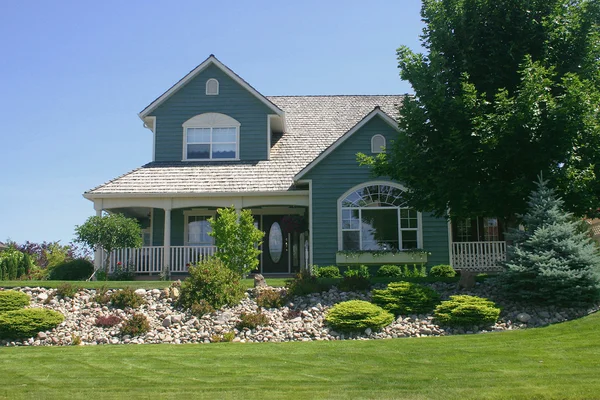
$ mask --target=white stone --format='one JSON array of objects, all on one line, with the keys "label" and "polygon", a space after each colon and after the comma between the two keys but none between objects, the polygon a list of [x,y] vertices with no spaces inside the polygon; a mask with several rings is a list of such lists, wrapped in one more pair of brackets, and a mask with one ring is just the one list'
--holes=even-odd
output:
[{"label": "white stone", "polygon": [[516,318],[517,318],[517,320],[523,323],[527,323],[530,321],[531,317],[529,314],[525,313],[519,313]]}]

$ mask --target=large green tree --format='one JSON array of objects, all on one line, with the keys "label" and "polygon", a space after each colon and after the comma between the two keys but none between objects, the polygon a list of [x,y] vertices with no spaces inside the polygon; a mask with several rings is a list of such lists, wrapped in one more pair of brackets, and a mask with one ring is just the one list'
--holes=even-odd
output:
[{"label": "large green tree", "polygon": [[414,207],[444,215],[449,208],[454,216],[494,215],[508,218],[525,211],[528,193],[532,191],[536,175],[543,172],[565,202],[566,209],[578,215],[594,214],[600,205],[600,95],[600,3],[596,0],[424,0],[421,13],[425,26],[421,40],[427,54],[416,54],[405,46],[397,50],[401,78],[412,84],[415,95],[406,98],[400,108],[399,137],[388,147],[387,152],[374,159],[362,156],[361,161],[372,164],[377,175],[386,175],[403,182],[409,187],[408,200]]}]

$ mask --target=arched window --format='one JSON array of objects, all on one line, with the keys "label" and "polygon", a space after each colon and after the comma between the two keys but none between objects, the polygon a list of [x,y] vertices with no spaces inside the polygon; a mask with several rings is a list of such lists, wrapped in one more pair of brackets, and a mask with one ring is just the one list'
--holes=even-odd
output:
[{"label": "arched window", "polygon": [[352,190],[340,198],[338,204],[340,212],[340,229],[339,250],[372,250],[395,251],[420,248],[422,237],[420,224],[421,216],[417,211],[407,207],[403,197],[404,193],[402,188],[395,185],[383,183],[371,183]]},{"label": "arched window", "polygon": [[219,93],[219,83],[217,79],[212,78],[207,80],[206,85],[206,95],[218,95]]},{"label": "arched window", "polygon": [[183,160],[235,160],[239,159],[239,137],[240,123],[235,119],[224,114],[216,113],[206,113],[195,116],[183,123],[184,133],[184,139]]},{"label": "arched window", "polygon": [[386,140],[384,136],[380,134],[377,134],[372,137],[371,142],[371,152],[374,153],[383,153],[386,146]]}]

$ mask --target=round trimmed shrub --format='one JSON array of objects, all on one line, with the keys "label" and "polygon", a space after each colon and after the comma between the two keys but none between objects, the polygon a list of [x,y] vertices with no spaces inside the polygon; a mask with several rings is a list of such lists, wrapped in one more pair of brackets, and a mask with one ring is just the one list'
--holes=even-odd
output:
[{"label": "round trimmed shrub", "polygon": [[316,267],[314,273],[317,278],[341,278],[340,269],[336,266],[327,266],[323,267]]},{"label": "round trimmed shrub", "polygon": [[394,278],[401,277],[402,275],[402,271],[400,267],[396,265],[383,265],[378,269],[377,274],[378,277],[385,277]]},{"label": "round trimmed shrub", "polygon": [[339,303],[333,306],[328,312],[325,319],[334,329],[342,331],[360,331],[369,328],[374,330],[378,330],[394,321],[394,316],[390,313],[377,305],[361,300],[351,300]]},{"label": "round trimmed shrub", "polygon": [[150,324],[147,318],[144,314],[139,313],[135,314],[125,321],[123,323],[120,331],[122,335],[126,335],[135,336],[147,333],[150,329]]},{"label": "round trimmed shrub", "polygon": [[51,310],[39,308],[29,308],[10,311],[0,314],[0,338],[25,338],[32,337],[41,331],[49,330],[54,328],[64,321],[64,317],[61,313]]},{"label": "round trimmed shrub", "polygon": [[12,290],[6,291],[0,291],[0,313],[21,309],[30,304],[30,297],[26,294],[18,291]]},{"label": "round trimmed shrub", "polygon": [[433,266],[429,272],[429,276],[438,277],[444,277],[451,278],[456,276],[456,271],[449,265],[435,265],[437,266]]},{"label": "round trimmed shrub", "polygon": [[434,290],[425,286],[408,282],[394,282],[389,284],[386,289],[378,290],[373,290],[372,297],[372,302],[397,315],[420,314],[424,314],[433,310],[440,301],[440,295]]},{"label": "round trimmed shrub", "polygon": [[218,309],[226,305],[234,305],[239,303],[244,297],[245,291],[240,280],[240,275],[227,268],[223,262],[216,257],[212,257],[197,264],[189,267],[189,277],[182,282],[178,303],[185,308],[190,308],[193,304],[204,300],[214,308]]},{"label": "round trimmed shrub", "polygon": [[49,273],[48,280],[71,280],[75,281],[88,279],[94,271],[94,267],[93,263],[85,259],[76,259],[64,262],[63,262],[53,267]]},{"label": "round trimmed shrub", "polygon": [[441,325],[454,326],[488,326],[494,324],[498,319],[501,310],[491,301],[487,299],[475,296],[465,295],[450,296],[450,300],[444,301],[436,307],[434,314],[435,321]]}]

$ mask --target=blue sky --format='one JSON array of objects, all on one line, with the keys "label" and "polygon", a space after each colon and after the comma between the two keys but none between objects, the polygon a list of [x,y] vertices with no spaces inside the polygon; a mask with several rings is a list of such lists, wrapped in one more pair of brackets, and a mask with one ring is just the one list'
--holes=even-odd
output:
[{"label": "blue sky", "polygon": [[395,53],[396,48],[403,44],[419,51],[418,37],[423,27],[419,17],[420,0],[392,1],[218,1],[53,1],[3,0],[0,16],[0,89],[0,119],[0,240],[70,242],[75,227],[94,214],[93,204],[81,196],[83,192],[151,161],[151,132],[143,128],[137,113],[212,53],[264,95],[338,94],[399,94],[411,92],[410,85],[399,78]]}]

